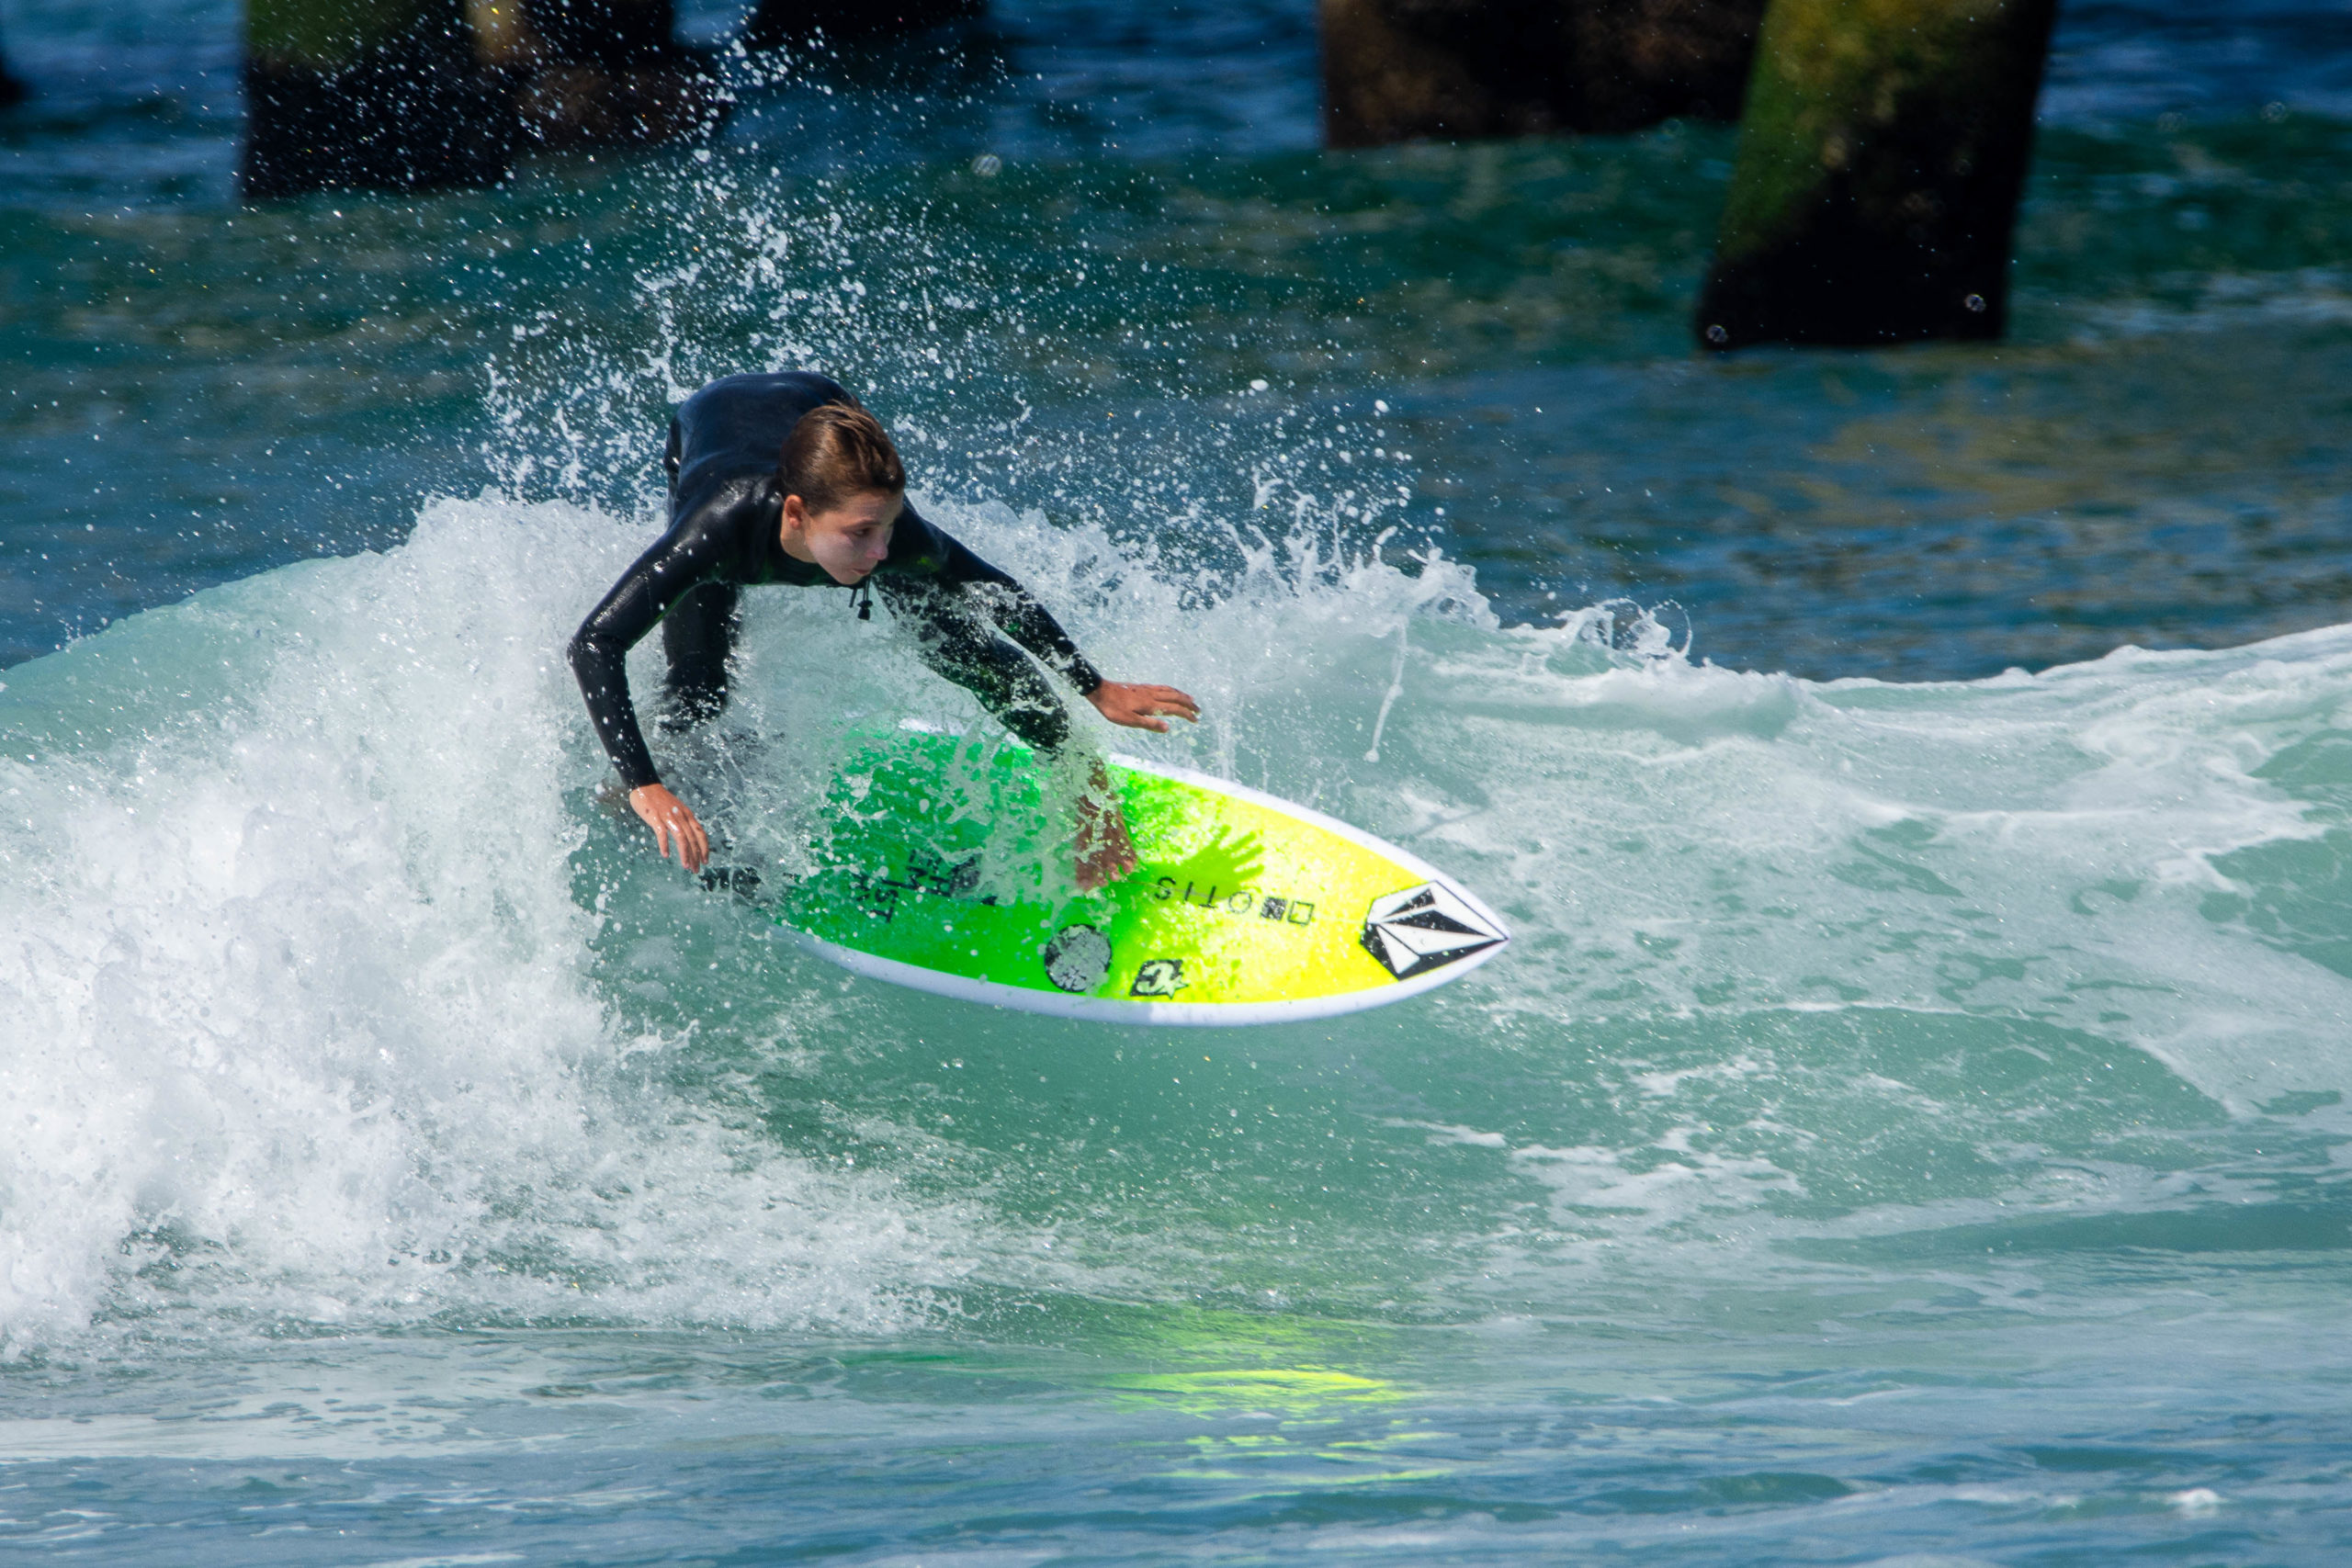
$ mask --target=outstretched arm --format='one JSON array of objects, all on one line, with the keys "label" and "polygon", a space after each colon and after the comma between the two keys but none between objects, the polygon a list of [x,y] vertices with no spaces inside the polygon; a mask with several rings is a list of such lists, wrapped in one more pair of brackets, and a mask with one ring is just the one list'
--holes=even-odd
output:
[{"label": "outstretched arm", "polygon": [[1046,607],[1018,581],[980,558],[950,536],[938,532],[944,552],[933,579],[944,586],[961,587],[989,622],[1084,695],[1102,683],[1102,678]]},{"label": "outstretched arm", "polygon": [[[1129,727],[1166,731],[1165,714],[1197,720],[1197,705],[1177,688],[1106,682],[1087,661],[1054,618],[1022,585],[942,535],[947,549],[941,571],[877,574],[876,581],[893,614],[911,625],[921,656],[940,675],[973,692],[1012,731],[1048,756],[1061,752],[1070,737],[1067,711],[1035,663],[992,628],[1000,628],[1079,688],[1106,718]],[[1076,879],[1081,890],[1091,891],[1129,874],[1137,863],[1115,793],[1101,760],[1090,758],[1077,800],[1078,829],[1073,850]]]},{"label": "outstretched arm", "polygon": [[666,535],[634,563],[581,625],[566,652],[600,739],[625,784],[632,789],[659,782],[627,684],[626,656],[660,621],[674,602],[699,581],[700,574]]},{"label": "outstretched arm", "polygon": [[1114,724],[1165,733],[1170,728],[1162,715],[1198,722],[1198,705],[1182,691],[1167,685],[1108,682],[1085,658],[1062,626],[1023,584],[943,532],[945,555],[937,580],[961,585],[999,629],[1066,680]]},{"label": "outstretched arm", "polygon": [[662,784],[647,748],[627,683],[626,659],[628,652],[684,594],[704,581],[714,561],[712,540],[706,532],[676,525],[634,563],[583,622],[566,651],[601,741],[628,790],[631,806],[656,833],[657,846],[666,857],[674,840],[679,859],[690,869],[697,869],[707,854],[707,838],[694,814]]},{"label": "outstretched arm", "polygon": [[877,572],[873,581],[894,618],[905,623],[912,633],[919,656],[936,674],[969,691],[1013,734],[1042,752],[1057,753],[1069,739],[1068,712],[1035,662],[998,635],[965,592],[936,577]]}]

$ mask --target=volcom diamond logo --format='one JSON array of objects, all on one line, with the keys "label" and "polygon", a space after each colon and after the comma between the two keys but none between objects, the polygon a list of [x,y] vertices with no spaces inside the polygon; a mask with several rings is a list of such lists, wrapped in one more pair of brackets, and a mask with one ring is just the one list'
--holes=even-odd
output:
[{"label": "volcom diamond logo", "polygon": [[1361,939],[1363,946],[1397,979],[1403,980],[1461,960],[1506,942],[1509,938],[1442,884],[1431,883],[1378,897],[1370,905]]}]

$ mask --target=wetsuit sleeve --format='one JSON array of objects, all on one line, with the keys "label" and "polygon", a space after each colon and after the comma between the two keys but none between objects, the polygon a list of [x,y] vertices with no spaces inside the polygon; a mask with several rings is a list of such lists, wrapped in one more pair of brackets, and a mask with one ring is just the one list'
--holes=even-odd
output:
[{"label": "wetsuit sleeve", "polygon": [[1035,662],[992,629],[961,587],[930,575],[876,573],[873,581],[894,617],[911,627],[922,660],[943,678],[969,691],[1012,733],[1040,751],[1057,751],[1069,739],[1069,713]]},{"label": "wetsuit sleeve", "polygon": [[1082,694],[1091,694],[1104,679],[1082,654],[1062,626],[1021,582],[980,558],[942,530],[939,534],[945,554],[932,576],[941,585],[963,588],[995,626]]},{"label": "wetsuit sleeve", "polygon": [[626,655],[683,597],[709,580],[721,559],[721,533],[696,513],[681,519],[632,565],[585,619],[569,646],[568,657],[600,739],[626,786],[631,790],[659,782],[627,685]]}]

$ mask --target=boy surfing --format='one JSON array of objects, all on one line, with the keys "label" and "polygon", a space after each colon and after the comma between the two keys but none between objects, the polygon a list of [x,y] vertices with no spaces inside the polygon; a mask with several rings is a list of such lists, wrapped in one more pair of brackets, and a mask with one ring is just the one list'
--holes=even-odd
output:
[{"label": "boy surfing", "polygon": [[[672,724],[705,722],[724,709],[742,587],[842,585],[859,591],[859,618],[869,618],[872,591],[913,633],[916,653],[934,672],[971,692],[1008,729],[1047,757],[1060,757],[1071,741],[1069,714],[1039,666],[1061,678],[1114,724],[1165,733],[1168,716],[1198,721],[1196,702],[1172,686],[1105,681],[1042,604],[1019,581],[981,559],[907,504],[905,468],[888,434],[848,391],[821,375],[793,372],[724,377],[690,396],[672,418],[663,461],[670,496],[669,528],[623,575],[580,626],[567,652],[599,736],[660,852],[697,872],[708,859],[707,835],[693,811],[661,782],[645,743],[626,682],[625,656],[658,622],[662,627]],[[1136,858],[1099,762],[1080,807],[1073,868],[1080,887],[1090,892],[1133,871]]]}]

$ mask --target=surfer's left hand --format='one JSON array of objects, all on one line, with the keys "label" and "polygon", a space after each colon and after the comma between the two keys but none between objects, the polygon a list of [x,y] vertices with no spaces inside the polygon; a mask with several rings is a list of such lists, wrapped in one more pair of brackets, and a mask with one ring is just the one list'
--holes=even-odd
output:
[{"label": "surfer's left hand", "polygon": [[1104,680],[1087,697],[1103,717],[1117,725],[1164,733],[1171,728],[1161,716],[1176,716],[1196,724],[1199,716],[1198,704],[1190,696],[1177,688],[1158,684],[1116,682]]}]

